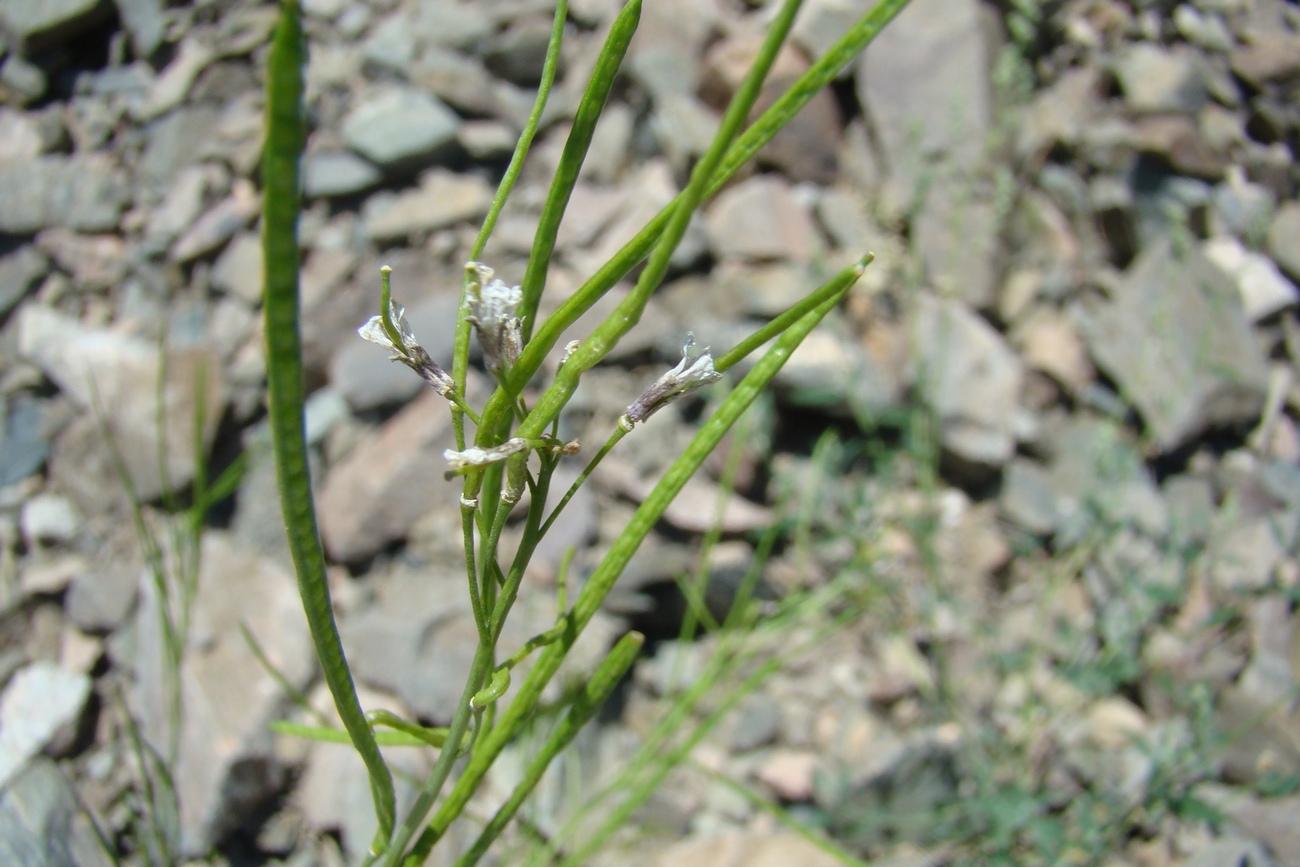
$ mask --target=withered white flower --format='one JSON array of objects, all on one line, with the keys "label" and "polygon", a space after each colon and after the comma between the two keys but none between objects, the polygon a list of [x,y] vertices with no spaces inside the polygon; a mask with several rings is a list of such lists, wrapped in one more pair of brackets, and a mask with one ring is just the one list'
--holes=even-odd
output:
[{"label": "withered white flower", "polygon": [[382,317],[378,315],[371,317],[357,332],[363,339],[384,347],[393,353],[390,359],[402,362],[415,371],[443,396],[449,396],[455,389],[454,381],[440,366],[433,361],[426,350],[420,345],[404,315],[404,309],[390,298],[389,313],[400,340],[400,345],[394,343],[383,323]]},{"label": "withered white flower", "polygon": [[460,470],[473,467],[479,467],[500,462],[527,449],[529,444],[522,438],[513,438],[497,446],[486,449],[472,446],[461,451],[446,448],[444,455],[452,470]]},{"label": "withered white flower", "polygon": [[467,290],[468,321],[473,324],[483,349],[488,370],[493,373],[505,370],[516,362],[522,349],[522,320],[514,314],[524,297],[520,286],[508,286],[496,277],[493,269],[479,262],[468,262],[465,269],[472,274]]},{"label": "withered white flower", "polygon": [[627,408],[626,419],[629,426],[645,421],[661,408],[681,396],[722,379],[722,374],[714,369],[714,361],[708,346],[696,355],[694,336],[688,333],[683,349],[683,359],[645,391],[636,401]]}]

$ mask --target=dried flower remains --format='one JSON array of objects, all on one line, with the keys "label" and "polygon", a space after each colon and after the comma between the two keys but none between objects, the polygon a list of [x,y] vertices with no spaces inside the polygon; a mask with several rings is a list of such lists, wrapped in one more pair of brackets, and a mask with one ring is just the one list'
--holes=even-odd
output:
[{"label": "dried flower remains", "polygon": [[466,294],[468,313],[467,318],[474,326],[484,353],[487,369],[493,373],[503,372],[516,362],[522,349],[522,320],[514,314],[523,298],[520,286],[508,286],[496,277],[493,269],[479,262],[468,262],[465,268],[471,275]]},{"label": "dried flower remains", "polygon": [[714,361],[708,346],[696,354],[693,334],[688,333],[683,349],[683,360],[663,375],[628,407],[624,419],[628,428],[648,419],[656,412],[679,397],[720,380],[723,375],[714,368]]},{"label": "dried flower remains", "polygon": [[396,343],[385,325],[382,316],[374,316],[358,329],[359,335],[366,340],[384,347],[393,353],[390,359],[402,362],[415,371],[443,396],[450,396],[455,390],[454,380],[438,364],[433,361],[427,351],[418,343],[404,314],[404,308],[390,299],[389,308],[390,319],[397,333]]}]

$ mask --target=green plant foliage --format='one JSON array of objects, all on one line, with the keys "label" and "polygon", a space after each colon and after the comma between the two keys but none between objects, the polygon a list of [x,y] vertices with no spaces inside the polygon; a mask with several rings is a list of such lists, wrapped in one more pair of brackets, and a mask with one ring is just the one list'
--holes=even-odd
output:
[{"label": "green plant foliage", "polygon": [[[268,70],[268,136],[263,167],[267,337],[271,416],[283,509],[305,609],[321,664],[347,735],[368,766],[379,829],[371,859],[384,866],[421,864],[465,807],[502,749],[531,725],[541,706],[541,694],[645,537],[687,481],[762,392],[804,337],[845,295],[871,259],[865,256],[746,340],[717,357],[688,345],[682,361],[628,406],[628,412],[558,506],[547,514],[547,494],[556,465],[578,447],[556,439],[557,419],[586,371],[597,364],[639,320],[693,214],[900,10],[906,0],[886,0],[876,7],[757,121],[746,127],[754,103],[801,4],[796,0],[783,3],[748,74],[684,191],[545,321],[536,322],[555,238],[593,134],[639,21],[641,0],[628,1],[611,27],[579,105],[541,216],[521,287],[506,286],[480,261],[467,263],[451,373],[442,372],[418,343],[383,277],[379,314],[361,329],[362,336],[387,348],[452,403],[456,448],[447,450],[449,480],[460,483],[467,589],[480,636],[469,676],[448,728],[434,730],[362,713],[333,620],[308,482],[302,422],[302,382],[297,297],[298,162],[303,146],[301,13],[295,1],[283,2]],[[763,354],[717,406],[570,604],[561,597],[557,622],[504,662],[496,647],[536,544],[598,462],[660,406],[721,379],[724,371],[762,348]],[[523,780],[459,863],[471,864],[480,860],[529,796],[549,764],[585,724],[634,659],[642,638],[627,635],[585,685],[569,692],[558,723],[528,766]],[[391,775],[378,752],[375,724],[394,730],[383,739],[440,746],[439,757],[415,801],[400,820],[395,813]],[[554,379],[530,407],[522,396],[564,330],[643,260],[635,288],[587,339],[567,349]],[[560,0],[536,104],[472,253],[479,257],[530,146],[554,77],[567,9]],[[477,412],[464,398],[471,334],[476,334],[499,387]],[[497,549],[507,518],[526,490],[531,497],[521,542],[507,563]],[[343,733],[319,726],[285,729],[316,739],[338,739]],[[527,675],[514,680],[511,670],[530,657]]]}]

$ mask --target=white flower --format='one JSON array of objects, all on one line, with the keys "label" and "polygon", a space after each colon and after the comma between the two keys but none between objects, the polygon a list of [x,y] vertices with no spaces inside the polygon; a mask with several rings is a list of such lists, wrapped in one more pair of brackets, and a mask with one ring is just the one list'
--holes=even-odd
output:
[{"label": "white flower", "polygon": [[479,467],[500,462],[527,449],[529,444],[522,438],[513,438],[497,446],[486,449],[472,446],[462,451],[446,448],[444,455],[452,470],[460,470],[473,467]]},{"label": "white flower", "polygon": [[391,320],[399,333],[401,345],[394,344],[384,325],[382,316],[378,315],[371,317],[357,332],[363,339],[384,347],[393,353],[392,360],[405,361],[419,345],[404,315],[404,309],[394,300],[390,300],[389,311]]},{"label": "white flower", "polygon": [[709,347],[694,355],[695,342],[692,334],[688,333],[683,349],[683,359],[645,391],[636,401],[627,408],[626,418],[630,425],[643,422],[664,406],[683,395],[720,380],[723,375],[714,369],[714,362]]},{"label": "white flower", "polygon": [[524,297],[520,286],[507,286],[503,281],[495,278],[493,269],[479,262],[468,262],[465,268],[473,274],[469,283],[466,299],[469,312],[466,319],[473,324],[484,352],[487,367],[490,372],[503,371],[515,363],[522,349],[522,320],[514,314]]},{"label": "white flower", "polygon": [[410,326],[404,315],[404,309],[390,298],[389,312],[391,320],[398,333],[400,345],[394,343],[384,324],[381,316],[374,316],[358,329],[358,333],[363,339],[384,347],[393,353],[390,360],[400,361],[414,370],[445,398],[455,390],[454,380],[434,361],[416,339]]}]

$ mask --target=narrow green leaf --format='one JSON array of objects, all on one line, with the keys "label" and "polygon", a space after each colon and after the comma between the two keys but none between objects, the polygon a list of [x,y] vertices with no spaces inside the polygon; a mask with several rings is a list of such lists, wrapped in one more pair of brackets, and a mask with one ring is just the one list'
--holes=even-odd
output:
[{"label": "narrow green leaf", "polygon": [[[557,72],[564,25],[567,16],[568,0],[558,0],[554,14],[553,25],[535,101],[496,193],[470,252],[470,260],[478,260],[484,250],[501,212],[514,186],[538,128]],[[463,315],[458,316],[454,348],[452,375],[459,390],[464,391],[468,362],[470,324]],[[457,449],[464,449],[463,426],[457,422]],[[468,284],[466,278],[462,288],[461,309],[465,306],[465,288]]]},{"label": "narrow green leaf", "polygon": [[283,0],[268,63],[267,98],[268,127],[262,166],[263,197],[263,238],[269,411],[283,517],[299,589],[318,658],[341,719],[368,770],[381,841],[389,838],[396,818],[393,781],[362,713],[335,624],[311,492],[303,417],[304,392],[299,321],[299,251],[297,225],[301,206],[299,169],[306,133],[303,106],[303,69],[306,51],[298,0]]},{"label": "narrow green leaf", "polygon": [[[327,726],[314,726],[282,721],[273,721],[270,725],[271,730],[281,734],[318,742],[351,745],[352,739],[347,731]],[[427,737],[420,737],[400,730],[373,733],[377,743],[382,746],[409,747],[426,747],[431,745]]]},{"label": "narrow green leaf", "polygon": [[586,90],[579,105],[538,223],[526,271],[522,283],[523,301],[518,313],[523,319],[525,343],[532,332],[535,318],[561,222],[596,128],[631,40],[639,24],[642,2],[638,0],[629,0],[614,21],[591,74]]}]

